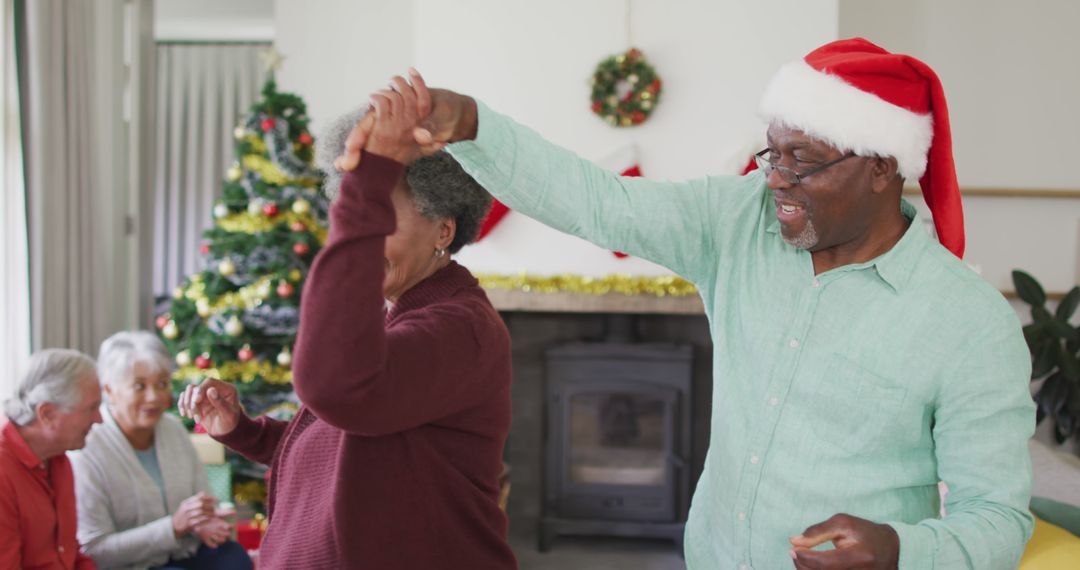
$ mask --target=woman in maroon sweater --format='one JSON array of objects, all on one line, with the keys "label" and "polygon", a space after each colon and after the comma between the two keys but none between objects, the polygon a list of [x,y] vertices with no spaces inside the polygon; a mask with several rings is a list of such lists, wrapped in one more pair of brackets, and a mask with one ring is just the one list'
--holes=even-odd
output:
[{"label": "woman in maroon sweater", "polygon": [[[474,238],[491,198],[445,152],[420,159],[412,142],[416,103],[389,92],[373,97],[378,123],[366,144],[359,166],[344,175],[332,210],[329,241],[313,264],[304,292],[293,369],[295,390],[303,405],[291,423],[244,415],[233,386],[213,379],[187,389],[178,402],[181,413],[194,417],[219,441],[255,461],[272,465],[268,525],[260,554],[259,569],[334,568],[363,569],[516,569],[516,560],[506,541],[507,519],[497,506],[502,451],[510,424],[510,341],[506,327],[473,276],[449,256]],[[345,136],[363,112],[344,118],[330,138],[331,154],[342,152]]]}]

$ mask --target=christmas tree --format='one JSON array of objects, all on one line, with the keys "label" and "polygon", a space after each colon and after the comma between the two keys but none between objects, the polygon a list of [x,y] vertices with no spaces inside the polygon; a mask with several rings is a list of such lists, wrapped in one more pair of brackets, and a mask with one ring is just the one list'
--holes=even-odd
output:
[{"label": "christmas tree", "polygon": [[[292,348],[298,330],[300,293],[312,261],[326,240],[329,203],[321,191],[322,174],[313,166],[314,148],[304,101],[294,94],[278,92],[272,71],[262,90],[262,99],[253,105],[244,123],[234,129],[236,163],[227,170],[221,201],[213,207],[214,226],[203,233],[202,251],[206,269],[189,277],[175,289],[167,312],[157,317],[158,331],[177,362],[172,389],[178,395],[189,383],[212,377],[235,383],[246,411],[253,416],[267,414],[287,421],[297,408],[291,385]],[[237,480],[261,481],[265,469],[230,453],[229,459]],[[247,481],[247,498],[259,503],[259,488]]]}]

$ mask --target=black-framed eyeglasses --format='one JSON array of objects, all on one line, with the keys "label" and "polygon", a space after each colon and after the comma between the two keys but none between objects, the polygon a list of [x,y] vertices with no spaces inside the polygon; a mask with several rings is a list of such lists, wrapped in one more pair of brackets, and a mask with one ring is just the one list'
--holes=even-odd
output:
[{"label": "black-framed eyeglasses", "polygon": [[759,168],[763,171],[766,176],[770,175],[774,170],[778,172],[782,180],[789,184],[796,185],[801,184],[805,178],[822,171],[832,166],[849,158],[856,156],[854,153],[848,153],[839,158],[820,165],[803,172],[798,172],[792,169],[773,163],[766,156],[772,150],[767,148],[754,155],[755,160]]}]

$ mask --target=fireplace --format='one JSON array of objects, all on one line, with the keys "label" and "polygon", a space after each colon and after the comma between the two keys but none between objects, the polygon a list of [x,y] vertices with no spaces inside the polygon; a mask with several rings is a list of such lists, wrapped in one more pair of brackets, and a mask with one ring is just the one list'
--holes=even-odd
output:
[{"label": "fireplace", "polygon": [[546,350],[546,414],[543,509],[539,529],[539,549],[547,550],[557,535],[621,536],[667,538],[681,546],[690,493],[692,349],[687,345],[667,343],[634,343],[624,336],[609,336],[609,341],[596,343],[574,342]]}]

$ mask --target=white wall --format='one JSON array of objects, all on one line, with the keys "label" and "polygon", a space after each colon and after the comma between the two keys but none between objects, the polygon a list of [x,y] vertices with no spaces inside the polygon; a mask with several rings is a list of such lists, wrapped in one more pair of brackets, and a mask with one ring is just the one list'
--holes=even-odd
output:
[{"label": "white wall", "polygon": [[274,9],[273,0],[154,0],[154,36],[157,41],[272,41],[274,34]]},{"label": "white wall", "polygon": [[[1070,0],[1042,0],[1036,3],[1022,3],[1011,0],[909,0],[903,3],[886,0],[839,0],[839,31],[841,36],[863,35],[891,50],[909,53],[931,64],[942,80],[948,100],[954,143],[954,153],[961,187],[1080,190],[1080,137],[1080,64],[1080,37],[1074,30],[1080,19],[1080,3]],[[1010,271],[1018,267],[1029,271],[1050,291],[1064,292],[1080,281],[1080,199],[969,197],[964,198],[968,240],[967,261],[981,268],[984,277],[1001,289],[1012,290]]]}]

